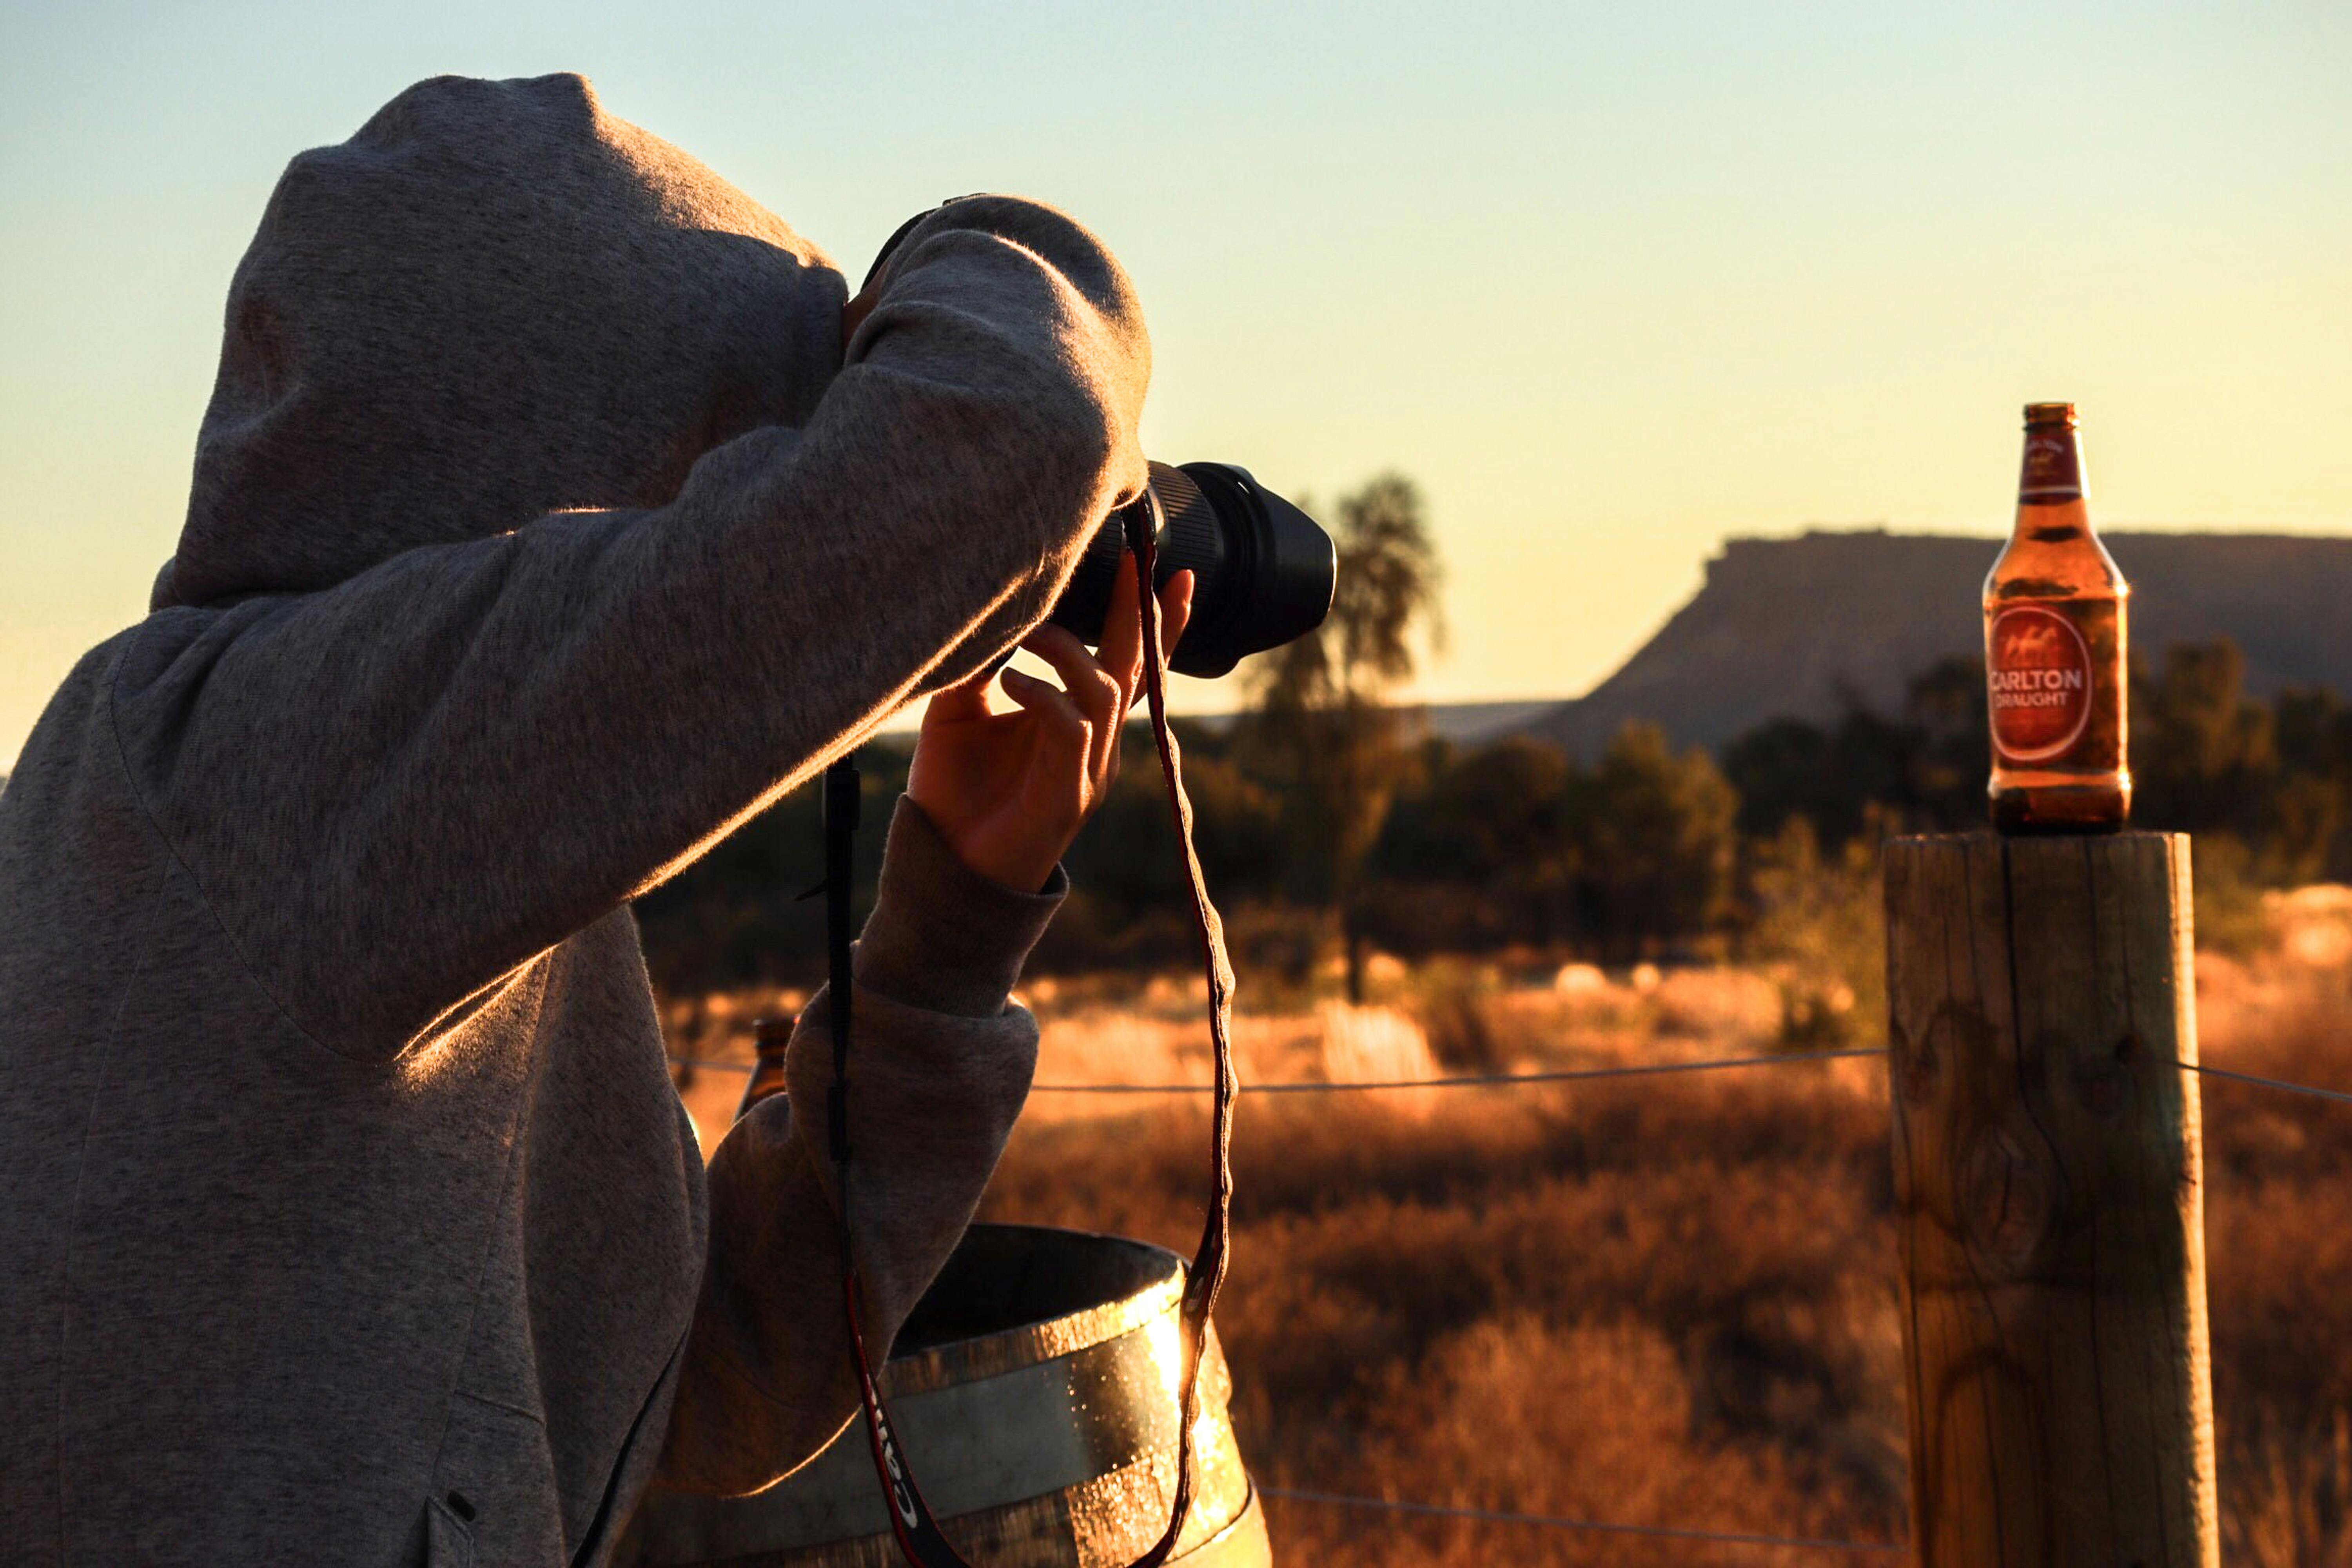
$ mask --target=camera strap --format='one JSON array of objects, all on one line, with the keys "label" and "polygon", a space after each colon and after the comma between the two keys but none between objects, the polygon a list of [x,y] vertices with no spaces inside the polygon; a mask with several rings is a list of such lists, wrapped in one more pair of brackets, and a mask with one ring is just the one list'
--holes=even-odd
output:
[{"label": "camera strap", "polygon": [[[1196,1480],[1195,1440],[1202,1371],[1213,1308],[1227,1272],[1233,1184],[1230,1155],[1232,1116],[1238,1088],[1229,1036],[1234,979],[1218,913],[1209,897],[1192,837],[1193,814],[1181,777],[1181,751],[1164,706],[1166,668],[1154,584],[1154,508],[1130,506],[1124,516],[1128,549],[1135,556],[1145,684],[1151,728],[1183,865],[1206,979],[1215,1073],[1211,1157],[1213,1197],[1180,1307],[1181,1370],[1178,1460],[1169,1524],[1132,1568],[1157,1568],[1172,1555],[1190,1511]],[[927,1507],[877,1383],[873,1363],[862,1335],[862,1305],[849,1205],[848,1104],[853,986],[850,918],[851,850],[857,824],[859,781],[853,755],[830,764],[824,784],[830,1024],[835,1072],[828,1096],[828,1132],[841,1225],[845,1305],[872,1458],[890,1508],[893,1532],[907,1561],[916,1568],[970,1568]]]}]

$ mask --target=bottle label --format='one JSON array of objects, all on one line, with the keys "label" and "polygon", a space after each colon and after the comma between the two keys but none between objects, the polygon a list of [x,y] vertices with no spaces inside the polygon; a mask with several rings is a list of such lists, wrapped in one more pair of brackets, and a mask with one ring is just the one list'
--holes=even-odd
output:
[{"label": "bottle label", "polygon": [[2026,763],[2043,763],[2064,756],[2082,738],[2093,713],[2097,683],[2091,648],[2072,617],[2046,605],[2021,605],[2000,611],[1992,621],[1988,637],[1988,677],[1992,739],[2004,762]]},{"label": "bottle label", "polygon": [[2068,429],[2029,429],[2025,439],[2019,493],[2019,503],[2033,505],[2061,504],[2082,500],[2083,490],[2078,446],[2074,432]]}]

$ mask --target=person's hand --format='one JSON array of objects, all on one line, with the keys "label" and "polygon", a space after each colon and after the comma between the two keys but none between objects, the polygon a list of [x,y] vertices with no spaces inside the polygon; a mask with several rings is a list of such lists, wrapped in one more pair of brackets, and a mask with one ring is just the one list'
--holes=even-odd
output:
[{"label": "person's hand", "polygon": [[[1020,645],[1053,667],[1062,686],[1010,668],[975,678],[933,695],[922,721],[907,795],[927,814],[964,865],[983,877],[1023,892],[1041,890],[1073,838],[1117,777],[1125,717],[1141,686],[1143,665],[1134,557],[1123,557],[1100,647],[1094,655],[1066,628],[1042,625]],[[1188,619],[1193,575],[1187,571],[1174,575],[1159,593],[1162,647],[1172,652]]]}]

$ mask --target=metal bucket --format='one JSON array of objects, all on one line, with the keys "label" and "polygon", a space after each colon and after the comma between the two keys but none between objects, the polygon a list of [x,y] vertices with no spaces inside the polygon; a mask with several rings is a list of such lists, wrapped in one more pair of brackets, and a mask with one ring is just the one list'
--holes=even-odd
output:
[{"label": "metal bucket", "polygon": [[[904,1326],[878,1378],[926,1497],[960,1550],[981,1568],[1123,1568],[1164,1531],[1175,1479],[1183,1261],[1172,1252],[1124,1238],[1026,1226],[973,1226]],[[750,1498],[713,1499],[655,1490],[641,1503],[616,1559],[646,1568],[897,1568],[899,1560],[861,1420],[786,1480]],[[1213,1332],[1202,1368],[1194,1499],[1174,1559],[1192,1568],[1265,1568],[1272,1562],[1263,1521],[1227,1417],[1231,1378]]]}]

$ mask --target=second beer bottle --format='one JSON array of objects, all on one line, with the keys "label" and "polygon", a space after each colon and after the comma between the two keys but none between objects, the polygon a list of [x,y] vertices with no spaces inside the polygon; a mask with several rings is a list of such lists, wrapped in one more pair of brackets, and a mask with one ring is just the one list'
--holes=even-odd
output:
[{"label": "second beer bottle", "polygon": [[2004,833],[2110,831],[2128,819],[2132,784],[2127,764],[2126,604],[2130,589],[2092,528],[2084,497],[2083,471],[2074,405],[2049,403],[2027,405],[2025,444],[2014,532],[1987,578],[1983,597],[1992,761],[1990,793],[1993,823]]}]

